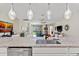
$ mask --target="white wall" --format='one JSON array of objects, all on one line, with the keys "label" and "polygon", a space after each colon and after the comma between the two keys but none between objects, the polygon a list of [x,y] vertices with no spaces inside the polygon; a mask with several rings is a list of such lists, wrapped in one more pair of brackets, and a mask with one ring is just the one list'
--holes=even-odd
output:
[{"label": "white wall", "polygon": [[15,19],[14,21],[13,19],[13,30],[14,34],[18,34],[19,32],[19,22],[20,20],[19,19]]},{"label": "white wall", "polygon": [[[23,27],[24,29],[25,23],[23,22],[24,21],[17,18],[12,22],[14,22],[13,25],[13,30],[14,34],[19,34],[23,32]],[[25,26],[25,28],[26,28],[26,27]]]},{"label": "white wall", "polygon": [[66,36],[65,42],[66,41],[70,43],[75,43],[75,44],[79,43],[79,13],[77,12],[76,12],[73,14],[72,15],[71,19],[67,20],[63,19],[63,21],[57,22],[55,26],[59,25],[63,25],[63,27],[64,27],[67,23],[70,27],[69,31],[65,31],[64,28],[63,29],[63,31]]}]

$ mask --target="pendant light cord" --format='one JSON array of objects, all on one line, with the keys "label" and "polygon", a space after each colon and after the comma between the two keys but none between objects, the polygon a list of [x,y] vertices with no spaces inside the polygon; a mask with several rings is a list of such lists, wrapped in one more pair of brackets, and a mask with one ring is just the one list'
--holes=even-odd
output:
[{"label": "pendant light cord", "polygon": [[70,4],[66,3],[66,10],[69,9],[69,5]]},{"label": "pendant light cord", "polygon": [[14,6],[13,1],[13,0],[11,0],[11,7],[15,12],[14,8],[13,4]]},{"label": "pendant light cord", "polygon": [[14,6],[13,5],[15,4],[11,3],[11,7],[15,12]]},{"label": "pendant light cord", "polygon": [[31,8],[31,3],[29,3],[29,10],[33,8]]},{"label": "pendant light cord", "polygon": [[50,3],[48,3],[48,11],[50,8]]}]

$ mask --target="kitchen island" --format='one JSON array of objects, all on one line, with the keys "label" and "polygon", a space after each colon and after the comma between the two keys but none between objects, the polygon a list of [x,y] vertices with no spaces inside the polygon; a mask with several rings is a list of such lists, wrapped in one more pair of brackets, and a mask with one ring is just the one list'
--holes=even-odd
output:
[{"label": "kitchen island", "polygon": [[[27,55],[38,56],[73,56],[71,55],[78,56],[79,54],[79,44],[78,43],[76,44],[68,44],[64,43],[60,44],[36,44],[36,41],[31,39],[32,38],[27,37],[29,38],[25,37],[8,37],[4,38],[0,38],[0,55],[4,55],[2,56],[6,55],[4,56],[9,55],[7,56],[13,55],[11,56],[16,55],[21,56],[22,55],[27,56]],[[12,55],[11,52],[13,53],[14,51],[16,52],[13,54]],[[23,51],[26,51],[26,53],[23,53]],[[32,51],[30,53],[30,55],[28,51]],[[16,53],[19,53],[21,55],[16,54]]]}]

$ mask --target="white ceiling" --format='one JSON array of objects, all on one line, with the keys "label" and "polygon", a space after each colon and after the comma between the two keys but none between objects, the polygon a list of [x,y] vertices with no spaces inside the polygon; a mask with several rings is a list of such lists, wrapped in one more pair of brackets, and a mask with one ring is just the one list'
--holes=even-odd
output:
[{"label": "white ceiling", "polygon": [[[50,22],[51,21],[54,22],[55,21],[59,21],[64,19],[64,15],[63,17],[64,13],[64,12],[66,8],[66,4],[64,3],[51,3],[50,8],[52,13],[51,18]],[[32,5],[32,9],[34,13],[34,19],[33,20],[37,21],[41,20],[41,15],[44,14],[45,16],[45,20],[47,20],[46,13],[46,12],[48,8],[48,4],[46,3],[33,3]],[[29,8],[29,4],[27,3],[14,3],[14,5],[13,5],[17,15],[17,18],[22,19],[20,20],[27,19],[27,16],[26,16],[28,8]],[[10,5],[12,4],[9,3],[0,3],[0,18],[4,18],[8,19],[8,13],[10,9]],[[77,3],[73,3],[69,4],[71,10],[73,14],[75,13],[79,13],[79,4]]]}]

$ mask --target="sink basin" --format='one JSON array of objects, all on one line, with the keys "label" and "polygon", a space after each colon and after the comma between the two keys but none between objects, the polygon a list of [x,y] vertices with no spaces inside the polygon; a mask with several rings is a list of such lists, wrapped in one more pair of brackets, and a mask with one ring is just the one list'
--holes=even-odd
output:
[{"label": "sink basin", "polygon": [[62,44],[57,40],[36,40],[36,44]]}]

